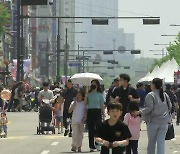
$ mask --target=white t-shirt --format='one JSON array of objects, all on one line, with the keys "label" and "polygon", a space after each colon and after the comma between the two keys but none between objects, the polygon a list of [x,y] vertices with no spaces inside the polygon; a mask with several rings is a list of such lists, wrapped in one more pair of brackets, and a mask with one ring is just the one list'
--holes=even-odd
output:
[{"label": "white t-shirt", "polygon": [[63,117],[63,115],[64,103],[61,104],[61,109],[60,108],[59,106],[60,106],[59,104],[57,107],[56,114],[57,117]]},{"label": "white t-shirt", "polygon": [[50,100],[53,99],[54,96],[52,91],[50,90],[46,90],[48,91],[41,90],[38,95],[38,98],[41,99],[41,98]]},{"label": "white t-shirt", "polygon": [[[85,114],[85,105],[84,101],[80,102],[77,102],[75,107],[74,108],[72,118],[72,123],[82,123],[83,118]],[[75,103],[74,100],[71,104],[71,106]]]}]

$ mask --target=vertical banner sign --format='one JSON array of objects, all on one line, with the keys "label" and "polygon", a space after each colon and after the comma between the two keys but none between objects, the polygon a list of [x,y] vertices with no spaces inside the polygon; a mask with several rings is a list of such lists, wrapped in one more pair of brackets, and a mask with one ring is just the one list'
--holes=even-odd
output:
[{"label": "vertical banner sign", "polygon": [[[24,75],[24,79],[26,79],[30,71],[31,60],[30,59],[26,59],[24,60],[23,61],[23,65]],[[13,62],[13,66],[11,70],[11,75],[14,81],[15,80],[16,80],[17,64],[17,59],[14,59]]]}]

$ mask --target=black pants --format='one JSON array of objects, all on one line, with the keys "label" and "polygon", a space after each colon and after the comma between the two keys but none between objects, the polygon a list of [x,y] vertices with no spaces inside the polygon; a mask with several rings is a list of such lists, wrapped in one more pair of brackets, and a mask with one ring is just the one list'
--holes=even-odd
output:
[{"label": "black pants", "polygon": [[134,154],[138,154],[138,140],[129,140],[129,144],[126,148],[126,154],[131,154],[131,150],[133,153]]},{"label": "black pants", "polygon": [[179,103],[179,107],[177,111],[177,122],[179,125],[180,121],[180,105]]},{"label": "black pants", "polygon": [[102,122],[101,109],[88,109],[87,116],[88,129],[89,141],[89,148],[93,148],[91,149],[95,148],[94,136],[95,138],[96,136],[96,132],[97,130],[100,126]]},{"label": "black pants", "polygon": [[8,109],[9,113],[10,111],[11,110],[13,106],[14,98],[12,97],[9,102]]},{"label": "black pants", "polygon": [[[66,130],[68,129],[69,123],[70,122],[67,122],[68,117],[70,120],[72,118],[72,114],[68,112],[68,109],[64,109],[63,114],[63,123]],[[72,132],[72,128],[70,123],[70,134]]]}]

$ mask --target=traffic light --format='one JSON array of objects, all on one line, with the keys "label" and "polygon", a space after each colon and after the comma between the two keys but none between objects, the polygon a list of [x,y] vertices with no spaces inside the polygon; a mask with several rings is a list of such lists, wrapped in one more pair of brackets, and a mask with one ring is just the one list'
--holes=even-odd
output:
[{"label": "traffic light", "polygon": [[109,60],[106,62],[113,64],[115,63],[115,60]]},{"label": "traffic light", "polygon": [[94,61],[93,64],[100,64],[100,62],[98,62]]},{"label": "traffic light", "polygon": [[143,19],[143,25],[151,25],[160,24],[160,19]]},{"label": "traffic light", "polygon": [[21,0],[21,5],[47,5],[48,0]]},{"label": "traffic light", "polygon": [[92,19],[92,25],[108,25],[108,19]]},{"label": "traffic light", "polygon": [[103,54],[107,55],[108,54],[113,54],[113,51],[103,51]]},{"label": "traffic light", "polygon": [[139,50],[131,50],[131,54],[140,54],[142,52]]},{"label": "traffic light", "polygon": [[124,66],[124,69],[130,69],[130,66]]}]

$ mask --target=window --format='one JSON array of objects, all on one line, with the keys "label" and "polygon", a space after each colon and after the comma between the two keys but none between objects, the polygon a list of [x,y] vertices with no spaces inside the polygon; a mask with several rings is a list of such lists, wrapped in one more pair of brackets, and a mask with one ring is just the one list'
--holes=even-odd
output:
[{"label": "window", "polygon": [[43,18],[40,18],[40,22],[39,25],[47,25],[47,19]]},{"label": "window", "polygon": [[69,11],[69,8],[65,8],[65,11]]}]

